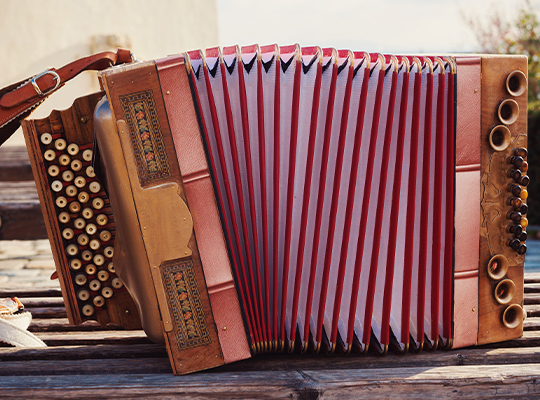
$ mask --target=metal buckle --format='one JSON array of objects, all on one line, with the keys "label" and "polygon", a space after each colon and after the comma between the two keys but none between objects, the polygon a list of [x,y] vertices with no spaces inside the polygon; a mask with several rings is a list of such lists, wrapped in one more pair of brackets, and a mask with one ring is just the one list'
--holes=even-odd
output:
[{"label": "metal buckle", "polygon": [[[60,85],[61,81],[60,77],[55,71],[47,70],[33,77],[30,81],[35,90],[37,94],[41,97],[45,96],[56,90]],[[55,86],[51,89],[45,92],[42,92],[37,83],[37,79],[45,75],[53,75],[53,76],[56,81],[56,82]]]}]

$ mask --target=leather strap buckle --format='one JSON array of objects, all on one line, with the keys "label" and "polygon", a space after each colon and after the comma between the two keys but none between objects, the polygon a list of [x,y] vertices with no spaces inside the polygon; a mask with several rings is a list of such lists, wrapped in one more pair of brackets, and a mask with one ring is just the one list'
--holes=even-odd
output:
[{"label": "leather strap buckle", "polygon": [[[40,97],[46,96],[56,90],[60,85],[61,81],[60,77],[56,72],[51,70],[47,70],[33,77],[30,81],[36,92]],[[52,88],[44,92],[42,92],[37,83],[37,79],[45,75],[52,75],[54,80],[56,81],[55,86]]]}]

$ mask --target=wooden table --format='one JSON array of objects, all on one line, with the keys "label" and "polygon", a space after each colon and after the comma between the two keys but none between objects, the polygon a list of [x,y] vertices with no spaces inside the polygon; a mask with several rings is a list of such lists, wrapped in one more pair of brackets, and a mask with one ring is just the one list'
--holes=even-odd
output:
[{"label": "wooden table", "polygon": [[[20,289],[0,290],[0,297],[18,296],[32,313],[34,318],[30,329],[50,346],[38,349],[19,349],[0,346],[0,399],[71,398],[168,398],[180,396],[184,398],[250,398],[267,399],[272,398],[305,399],[330,398],[464,398],[540,398],[540,275],[526,275],[525,306],[528,315],[523,338],[504,343],[476,348],[399,356],[392,353],[383,358],[372,355],[365,356],[264,355],[205,372],[182,376],[174,376],[164,347],[150,342],[142,331],[125,331],[113,326],[103,328],[96,323],[88,323],[78,326],[69,326],[60,290],[55,289]],[[25,148],[1,147],[0,152],[0,239],[37,239],[47,237]]]},{"label": "wooden table", "polygon": [[30,330],[47,343],[49,348],[21,349],[0,346],[0,399],[67,398],[169,398],[180,395],[184,398],[286,398],[290,399],[347,398],[487,398],[540,398],[540,275],[526,275],[525,305],[527,316],[524,338],[494,345],[450,351],[423,352],[419,354],[378,356],[279,355],[264,355],[211,370],[184,376],[174,376],[164,347],[150,342],[142,331],[125,331],[113,326],[104,328],[95,323],[86,323],[80,326],[69,326],[60,292],[56,289],[23,289],[12,291],[0,291],[0,297],[17,295],[32,313],[34,318]]}]

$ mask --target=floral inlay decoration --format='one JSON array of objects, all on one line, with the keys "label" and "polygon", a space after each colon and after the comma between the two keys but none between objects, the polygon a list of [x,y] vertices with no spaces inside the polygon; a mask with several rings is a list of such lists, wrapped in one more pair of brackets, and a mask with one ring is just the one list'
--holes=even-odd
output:
[{"label": "floral inlay decoration", "polygon": [[158,115],[152,91],[145,91],[124,96],[120,96],[124,117],[130,129],[130,134],[132,146],[136,159],[139,178],[142,186],[152,181],[159,180],[170,177],[171,173],[169,164],[163,140],[163,137],[159,122]]},{"label": "floral inlay decoration", "polygon": [[173,260],[162,265],[161,269],[163,281],[167,292],[167,296],[169,307],[174,323],[177,342],[179,349],[184,349],[210,343],[210,338],[193,268],[192,260]]}]

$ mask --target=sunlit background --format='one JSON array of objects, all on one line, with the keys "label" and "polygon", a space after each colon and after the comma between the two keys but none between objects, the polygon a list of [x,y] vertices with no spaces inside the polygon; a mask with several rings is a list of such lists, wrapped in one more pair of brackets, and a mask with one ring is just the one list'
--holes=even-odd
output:
[{"label": "sunlit background", "polygon": [[[79,57],[98,52],[123,47],[130,48],[139,59],[153,59],[188,50],[218,46],[278,43],[284,45],[297,43],[303,46],[335,47],[373,52],[396,53],[447,53],[480,52],[483,48],[478,32],[495,32],[492,42],[500,41],[497,35],[505,32],[497,29],[499,24],[515,24],[521,10],[527,8],[537,14],[540,9],[540,0],[408,0],[281,0],[263,1],[241,0],[159,0],[152,2],[145,0],[19,0],[0,0],[0,85],[4,86],[29,77],[51,66],[59,67]],[[52,109],[67,109],[75,98],[97,91],[99,87],[94,73],[85,73],[55,94],[32,115],[36,118],[47,117]],[[20,131],[6,145],[25,145]],[[540,252],[527,259],[532,260],[536,257],[540,267]],[[529,145],[531,149],[531,123],[529,119]],[[535,172],[531,169],[529,173],[535,183]]]}]

